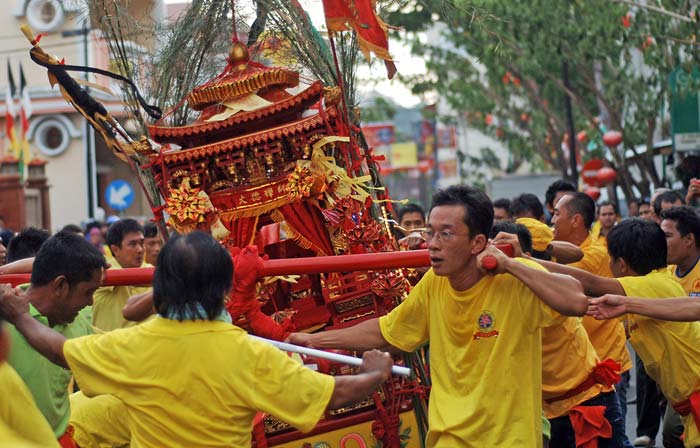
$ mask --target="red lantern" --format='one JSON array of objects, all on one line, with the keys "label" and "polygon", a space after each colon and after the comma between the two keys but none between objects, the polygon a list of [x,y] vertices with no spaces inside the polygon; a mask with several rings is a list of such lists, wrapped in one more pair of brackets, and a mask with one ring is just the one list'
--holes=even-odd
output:
[{"label": "red lantern", "polygon": [[606,132],[603,136],[603,141],[609,148],[613,148],[619,145],[623,141],[622,133],[618,131],[611,130]]},{"label": "red lantern", "polygon": [[583,131],[578,132],[576,136],[577,140],[582,143],[586,141],[587,137],[587,134],[585,130],[581,130]]},{"label": "red lantern", "polygon": [[590,197],[595,201],[600,197],[601,193],[598,187],[592,186],[588,187],[584,190],[584,193]]},{"label": "red lantern", "polygon": [[596,176],[599,185],[603,186],[607,185],[611,183],[616,179],[617,175],[615,170],[609,167],[602,167],[598,172]]},{"label": "red lantern", "polygon": [[431,160],[422,160],[420,161],[419,161],[417,166],[419,171],[422,173],[426,173],[429,172],[434,165],[434,163],[431,163]]}]

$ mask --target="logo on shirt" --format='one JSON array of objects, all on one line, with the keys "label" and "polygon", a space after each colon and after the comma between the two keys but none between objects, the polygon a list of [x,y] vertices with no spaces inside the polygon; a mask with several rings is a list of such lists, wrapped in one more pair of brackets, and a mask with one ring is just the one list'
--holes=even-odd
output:
[{"label": "logo on shirt", "polygon": [[473,339],[477,340],[482,338],[495,337],[500,333],[497,330],[493,330],[495,323],[495,318],[493,314],[489,311],[484,310],[480,315],[477,321],[477,325],[478,331],[473,334]]}]

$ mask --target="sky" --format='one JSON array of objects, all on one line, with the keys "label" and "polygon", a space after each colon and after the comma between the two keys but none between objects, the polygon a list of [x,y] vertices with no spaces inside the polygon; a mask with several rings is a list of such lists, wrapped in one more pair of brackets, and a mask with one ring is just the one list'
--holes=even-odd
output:
[{"label": "sky", "polygon": [[[413,107],[422,103],[422,99],[412,94],[410,90],[396,79],[392,80],[386,79],[386,71],[383,63],[375,63],[372,68],[364,65],[358,68],[358,88],[361,92],[358,98],[368,97],[370,91],[374,90],[381,93],[403,107]],[[389,49],[400,74],[407,75],[425,73],[425,64],[421,59],[411,55],[408,47],[394,39],[390,39]],[[320,30],[325,29],[322,0],[300,0],[301,4],[308,12],[314,25]],[[174,3],[182,3],[184,0],[164,0],[165,4]]]}]

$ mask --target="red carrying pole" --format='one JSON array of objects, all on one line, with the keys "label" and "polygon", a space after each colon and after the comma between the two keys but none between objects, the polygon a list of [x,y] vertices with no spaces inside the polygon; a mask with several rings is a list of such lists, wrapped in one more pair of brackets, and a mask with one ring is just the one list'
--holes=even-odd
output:
[{"label": "red carrying pole", "polygon": [[[288,275],[313,274],[331,272],[343,272],[367,270],[381,270],[388,269],[425,267],[430,266],[428,250],[414,250],[335,256],[325,256],[268,260],[263,262],[262,277]],[[134,285],[146,285],[151,284],[155,267],[146,268],[129,268],[110,270],[105,271],[103,286]],[[9,283],[14,286],[30,282],[30,274],[9,274],[0,276],[0,284]],[[496,245],[510,257],[513,253],[513,248],[509,245]],[[491,260],[484,259],[484,265],[485,269],[492,269],[496,267],[495,259]]]},{"label": "red carrying pole", "polygon": [[[430,265],[428,250],[417,250],[415,251],[404,251],[336,256],[326,256],[267,260],[263,262],[262,276],[269,276],[303,274],[311,274],[329,272],[390,269],[406,267],[424,267]],[[130,285],[151,284],[154,271],[153,267],[142,268],[125,268],[105,271],[104,286]],[[10,283],[14,286],[30,282],[30,274],[9,274],[0,276],[0,284]]]}]

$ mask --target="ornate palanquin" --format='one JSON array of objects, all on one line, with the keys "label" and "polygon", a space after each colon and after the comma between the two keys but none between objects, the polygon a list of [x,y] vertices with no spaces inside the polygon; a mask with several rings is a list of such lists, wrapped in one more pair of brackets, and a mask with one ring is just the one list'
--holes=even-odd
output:
[{"label": "ornate palanquin", "polygon": [[[317,81],[302,83],[299,73],[251,61],[246,47],[235,41],[222,74],[191,91],[186,99],[190,108],[200,114],[190,125],[168,127],[162,119],[148,127],[149,135],[135,141],[110,114],[68,75],[68,71],[84,71],[84,67],[70,66],[45,52],[38,44],[40,39],[24,26],[23,31],[32,45],[31,59],[48,69],[50,82],[59,84],[63,96],[88,120],[118,157],[130,164],[148,195],[156,221],[182,233],[200,229],[211,233],[232,252],[253,243],[271,259],[384,252],[398,249],[388,225],[386,208],[392,204],[376,176],[378,170],[370,148],[362,147],[359,126],[350,123],[343,93],[338,86],[326,87]],[[312,331],[349,326],[392,310],[406,294],[410,286],[400,270],[355,271],[268,278],[258,284],[257,298],[229,299],[226,305],[236,324],[262,336],[281,340],[291,331]],[[377,446],[393,447],[420,446],[426,428],[427,378],[417,353],[402,358],[419,374],[420,380],[393,377],[369,399],[349,407],[327,412],[317,427],[305,436],[270,415],[257,421],[253,433],[256,447]],[[323,373],[338,375],[353,373],[353,368],[320,359],[305,359]],[[142,108],[158,120],[161,110],[146,104],[129,79],[95,69],[88,69],[130,83]],[[150,191],[151,177],[166,205],[159,206]]]},{"label": "ornate palanquin", "polygon": [[[148,166],[167,205],[155,211],[157,219],[169,215],[168,224],[181,233],[198,229],[210,231],[230,249],[255,244],[271,259],[390,251],[398,248],[388,227],[377,219],[389,197],[382,189],[374,186],[367,166],[375,162],[351,137],[339,87],[326,88],[318,81],[301,86],[298,73],[250,61],[246,46],[234,42],[225,71],[217,77],[192,91],[187,98],[190,108],[200,112],[194,123],[174,128],[157,123],[149,127],[150,136],[161,148],[145,145],[139,151],[150,156]],[[236,311],[238,325],[267,337],[279,337],[290,331],[313,331],[325,328],[340,328],[387,313],[407,292],[409,285],[400,271],[369,272],[359,271],[269,279],[259,285],[260,310],[285,331],[268,333],[256,317]],[[425,388],[405,380],[393,380],[374,398],[348,408],[328,413],[312,435],[327,441],[326,433],[338,432],[338,441],[347,439],[343,428],[358,424],[365,434],[355,433],[353,441],[378,439],[386,446],[418,446],[415,415],[411,412],[414,395],[425,393]],[[310,439],[270,416],[256,426],[255,437],[257,446],[311,446]],[[313,359],[319,370],[331,374],[351,373],[351,368]]]}]

